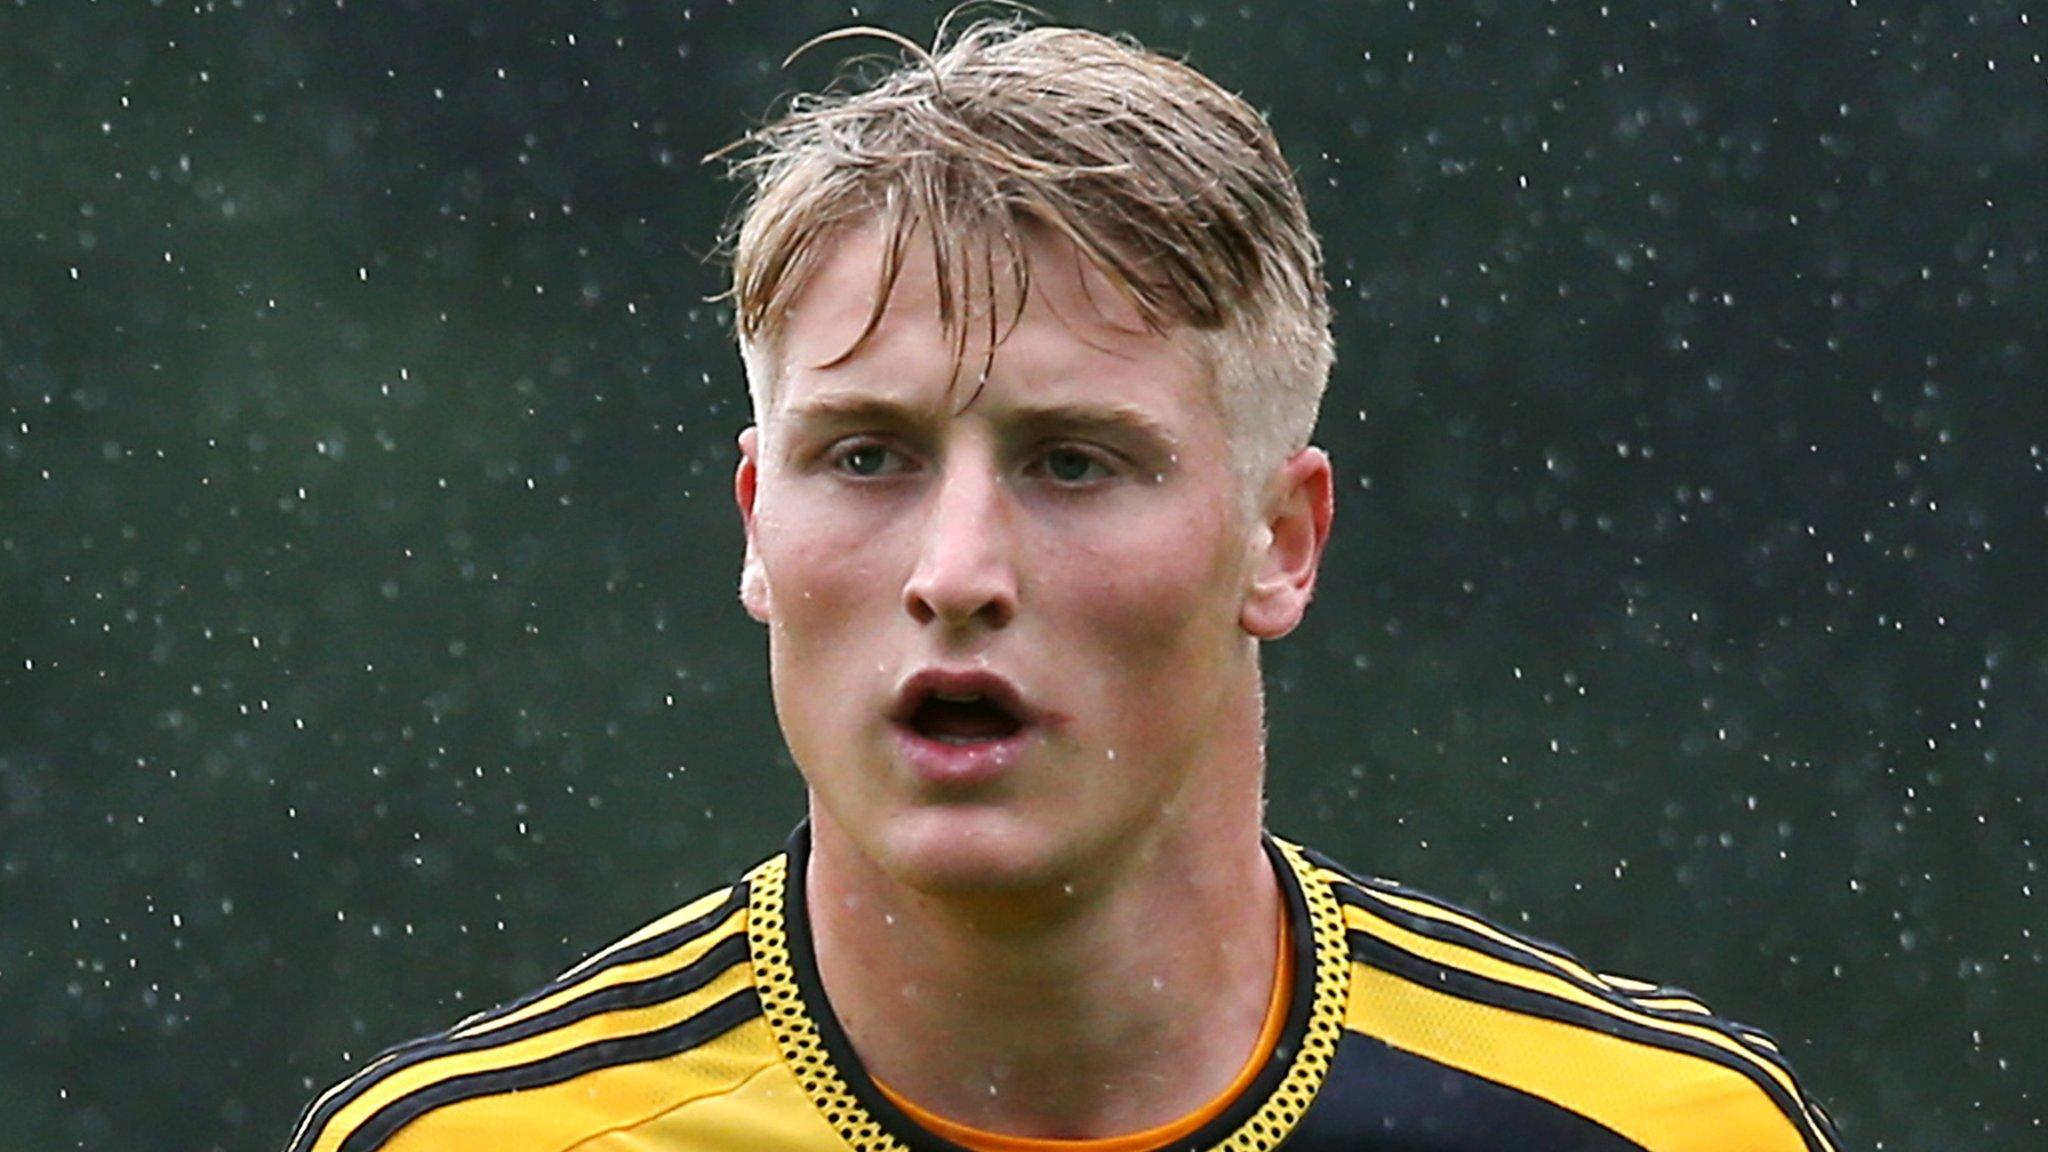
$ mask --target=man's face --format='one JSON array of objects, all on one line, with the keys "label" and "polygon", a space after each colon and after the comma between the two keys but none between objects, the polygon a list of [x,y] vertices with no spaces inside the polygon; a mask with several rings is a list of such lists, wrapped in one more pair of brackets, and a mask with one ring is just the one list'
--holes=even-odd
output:
[{"label": "man's face", "polygon": [[997,298],[1000,338],[985,380],[987,316],[977,317],[957,381],[955,345],[940,323],[930,249],[911,246],[880,325],[852,357],[842,358],[869,319],[884,241],[874,227],[840,238],[794,303],[780,339],[781,380],[772,408],[744,438],[737,490],[748,533],[744,602],[769,628],[774,697],[783,732],[811,790],[814,819],[894,879],[926,892],[1023,891],[1070,883],[1210,804],[1257,804],[1259,742],[1255,632],[1272,632],[1245,613],[1274,532],[1242,502],[1220,405],[1187,336],[1147,332],[1127,302],[1062,239],[1031,242],[1029,303],[1012,327],[1013,299]]}]

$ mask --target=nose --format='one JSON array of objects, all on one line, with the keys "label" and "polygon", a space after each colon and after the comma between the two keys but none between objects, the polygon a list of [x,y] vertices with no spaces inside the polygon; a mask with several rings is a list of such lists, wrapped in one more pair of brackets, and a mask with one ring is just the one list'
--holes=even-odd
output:
[{"label": "nose", "polygon": [[1002,628],[1015,617],[1018,593],[1007,494],[994,468],[956,462],[941,472],[930,494],[917,561],[904,587],[904,607],[919,624]]}]

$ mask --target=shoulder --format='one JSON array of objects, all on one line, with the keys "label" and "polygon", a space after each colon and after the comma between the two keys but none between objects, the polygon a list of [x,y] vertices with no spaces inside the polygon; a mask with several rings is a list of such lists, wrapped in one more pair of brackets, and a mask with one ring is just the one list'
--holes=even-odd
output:
[{"label": "shoulder", "polygon": [[1831,1152],[1838,1145],[1828,1117],[1801,1089],[1778,1045],[1762,1032],[1719,1015],[1683,989],[1597,971],[1566,950],[1391,880],[1365,876],[1313,851],[1305,853],[1341,907],[1353,968],[1346,1029],[1593,1120],[1646,1149],[1744,1149]]},{"label": "shoulder", "polygon": [[593,1135],[727,1091],[773,1056],[733,1036],[759,1020],[761,1010],[748,960],[748,878],[706,894],[590,956],[541,988],[448,1028],[390,1049],[306,1107],[288,1152],[465,1152],[559,1152]]}]

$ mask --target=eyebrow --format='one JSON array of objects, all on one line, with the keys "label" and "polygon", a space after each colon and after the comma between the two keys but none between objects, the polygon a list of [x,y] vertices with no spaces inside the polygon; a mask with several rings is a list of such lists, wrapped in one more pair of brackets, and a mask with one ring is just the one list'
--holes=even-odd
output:
[{"label": "eyebrow", "polygon": [[[1158,419],[1135,405],[1065,401],[1039,404],[1026,403],[1005,407],[1005,417],[1033,428],[1118,432],[1148,439],[1172,450],[1179,446],[1179,437]],[[837,424],[872,423],[914,427],[934,423],[935,411],[926,405],[910,405],[878,396],[853,393],[825,393],[783,408],[785,418],[808,423]]]}]

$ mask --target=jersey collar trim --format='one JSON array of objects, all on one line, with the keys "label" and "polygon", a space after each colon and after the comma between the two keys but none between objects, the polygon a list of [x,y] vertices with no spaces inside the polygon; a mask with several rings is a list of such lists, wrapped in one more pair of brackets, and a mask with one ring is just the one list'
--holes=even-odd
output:
[{"label": "jersey collar trim", "polygon": [[[809,932],[803,885],[809,850],[808,823],[793,832],[786,853],[763,863],[749,878],[749,935],[756,988],[780,1052],[820,1113],[855,1152],[963,1152],[958,1146],[919,1127],[881,1095],[863,1069],[824,994]],[[1342,910],[1334,893],[1296,846],[1268,835],[1263,844],[1279,878],[1291,921],[1295,965],[1292,1004],[1274,1056],[1238,1100],[1207,1125],[1171,1146],[1178,1151],[1269,1152],[1296,1126],[1325,1079],[1342,1032],[1349,989],[1350,968]]]}]

